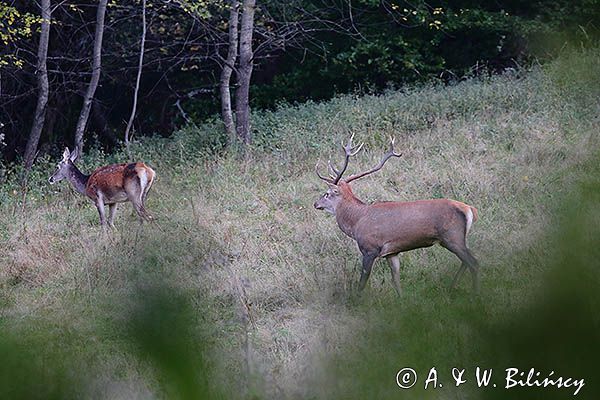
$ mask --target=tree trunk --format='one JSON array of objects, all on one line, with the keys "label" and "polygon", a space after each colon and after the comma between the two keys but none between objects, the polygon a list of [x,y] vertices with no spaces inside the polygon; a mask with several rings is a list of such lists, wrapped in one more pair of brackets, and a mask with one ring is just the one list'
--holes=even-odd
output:
[{"label": "tree trunk", "polygon": [[250,123],[249,90],[250,83],[253,66],[253,57],[252,40],[254,25],[254,16],[256,0],[243,0],[240,34],[239,57],[239,65],[237,75],[238,87],[236,91],[236,129],[238,137],[247,145],[252,142]]},{"label": "tree trunk", "polygon": [[79,156],[83,153],[83,136],[88,119],[93,98],[99,81],[101,69],[101,56],[105,14],[108,0],[100,0],[97,8],[96,23],[94,43],[92,65],[92,72],[91,79],[84,97],[83,104],[77,124],[75,134],[75,147],[77,148]]},{"label": "tree trunk", "polygon": [[106,115],[105,108],[100,103],[97,99],[93,99],[92,103],[90,116],[91,122],[94,126],[97,131],[98,136],[103,143],[107,143],[113,146],[120,144],[120,140],[109,126],[109,122]]},{"label": "tree trunk", "polygon": [[45,118],[49,94],[49,86],[47,70],[47,58],[51,18],[51,0],[41,0],[41,13],[42,17],[40,38],[37,55],[37,69],[39,94],[32,127],[30,133],[26,147],[24,159],[25,163],[25,174],[28,174],[33,164],[37,150],[40,137],[43,129]]},{"label": "tree trunk", "polygon": [[230,10],[228,36],[228,50],[227,57],[224,63],[220,78],[221,112],[226,133],[230,143],[234,143],[236,139],[236,132],[232,112],[230,86],[231,77],[237,57],[238,47],[239,0],[230,0]]},{"label": "tree trunk", "polygon": [[132,127],[134,118],[136,113],[137,105],[138,95],[143,64],[145,44],[147,27],[146,22],[146,0],[142,0],[142,32],[138,68],[134,93],[132,110],[125,132],[125,141],[127,153],[130,161],[132,161],[132,155],[130,149],[130,138],[129,134]]}]

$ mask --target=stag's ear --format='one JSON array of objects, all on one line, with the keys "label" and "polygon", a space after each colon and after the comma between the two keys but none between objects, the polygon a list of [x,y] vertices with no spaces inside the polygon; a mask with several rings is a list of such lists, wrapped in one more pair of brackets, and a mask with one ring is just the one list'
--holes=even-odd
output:
[{"label": "stag's ear", "polygon": [[69,151],[68,147],[66,147],[63,153],[63,161],[65,162],[69,159],[70,155],[70,151]]},{"label": "stag's ear", "polygon": [[69,158],[71,162],[72,162],[76,161],[79,156],[79,152],[77,147],[76,146],[72,153],[71,154]]}]

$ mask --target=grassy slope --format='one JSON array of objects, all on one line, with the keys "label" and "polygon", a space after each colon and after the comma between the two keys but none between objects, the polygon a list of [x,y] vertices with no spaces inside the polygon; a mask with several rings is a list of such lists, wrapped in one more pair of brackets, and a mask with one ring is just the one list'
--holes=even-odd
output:
[{"label": "grassy slope", "polygon": [[[25,212],[21,212],[11,186],[1,188],[0,255],[0,328],[16,333],[25,346],[48,348],[88,370],[80,390],[111,398],[174,396],[162,376],[137,353],[141,344],[129,341],[126,327],[141,288],[163,281],[192,304],[191,330],[202,337],[190,347],[210,352],[211,376],[228,383],[217,389],[227,397],[241,390],[267,397],[335,396],[360,398],[365,380],[351,378],[354,372],[381,383],[369,388],[390,396],[398,393],[393,380],[396,370],[408,363],[424,368],[435,362],[444,365],[455,359],[473,363],[472,346],[482,345],[465,315],[479,314],[500,322],[527,305],[547,267],[546,230],[554,221],[555,206],[582,174],[580,168],[598,147],[599,89],[597,52],[579,54],[526,74],[463,82],[453,87],[429,87],[358,98],[344,96],[322,104],[306,104],[254,115],[257,147],[245,161],[234,155],[207,156],[199,150],[219,128],[215,123],[184,129],[173,140],[149,139],[136,148],[139,157],[154,167],[159,177],[150,196],[148,205],[160,222],[139,230],[128,205],[121,206],[116,231],[105,237],[97,226],[96,209],[64,184],[50,189],[42,183],[52,164],[42,166],[35,177],[41,189],[30,192]],[[377,263],[364,297],[356,300],[350,291],[357,280],[359,259],[354,243],[339,231],[333,219],[312,209],[312,203],[324,188],[312,170],[317,160],[340,157],[339,143],[353,132],[367,149],[351,161],[350,170],[363,170],[377,162],[389,136],[395,136],[403,158],[391,160],[380,173],[355,183],[355,193],[365,201],[450,197],[477,206],[480,217],[471,232],[470,245],[482,264],[482,297],[472,301],[467,278],[458,290],[450,293],[446,288],[459,261],[441,247],[413,251],[404,257],[402,277],[405,292],[401,300],[395,297],[384,262]],[[94,154],[83,168],[125,158],[121,155]],[[357,355],[381,362],[380,368],[355,370]],[[345,371],[339,369],[342,362],[355,363]]]}]

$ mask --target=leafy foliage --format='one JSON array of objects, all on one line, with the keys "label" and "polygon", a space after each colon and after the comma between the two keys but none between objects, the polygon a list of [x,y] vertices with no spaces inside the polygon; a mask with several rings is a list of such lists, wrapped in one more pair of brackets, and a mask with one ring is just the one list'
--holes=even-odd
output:
[{"label": "leafy foliage", "polygon": [[[268,84],[255,87],[255,104],[260,107],[271,107],[282,98],[288,101],[328,98],[335,94],[357,90],[365,92],[379,92],[389,87],[398,87],[405,84],[440,79],[446,82],[459,79],[466,75],[495,72],[527,63],[536,57],[547,58],[558,53],[558,48],[551,40],[562,40],[561,46],[568,42],[580,42],[586,45],[596,44],[598,28],[594,24],[600,5],[597,0],[587,0],[578,2],[543,0],[526,3],[506,0],[497,2],[455,1],[421,1],[413,2],[391,1],[359,1],[348,12],[354,12],[349,31],[354,34],[330,32],[321,36],[323,41],[309,53],[291,51],[280,60],[280,72]],[[569,39],[564,35],[565,31],[578,33]]]},{"label": "leafy foliage", "polygon": [[[401,1],[383,0],[339,1],[333,0],[260,1],[256,13],[255,64],[250,100],[253,109],[275,109],[279,104],[322,100],[346,93],[379,93],[408,84],[433,81],[449,83],[475,75],[499,72],[555,57],[563,51],[565,44],[588,47],[598,42],[599,0],[537,0],[529,2],[506,0],[483,2],[472,0]],[[199,123],[219,113],[218,82],[226,47],[228,9],[225,2],[209,0],[180,0],[176,2],[148,0],[148,31],[137,118],[134,122],[134,137],[158,135],[167,136],[189,120]],[[48,63],[50,87],[46,126],[41,138],[41,153],[59,153],[64,145],[72,142],[72,135],[87,77],[82,71],[89,71],[95,3],[88,0],[57,2],[53,12]],[[0,115],[6,145],[2,149],[3,160],[14,162],[22,155],[36,102],[35,52],[39,11],[34,2],[5,2],[0,2],[0,41],[9,44],[0,48]],[[107,16],[107,28],[103,54],[103,72],[92,110],[86,138],[90,145],[111,149],[119,146],[131,103],[139,49],[141,8],[139,0],[110,1]],[[221,142],[215,132],[212,142]]]},{"label": "leafy foliage", "polygon": [[0,5],[0,43],[9,51],[0,52],[0,71],[4,68],[11,66],[18,68],[22,68],[24,64],[23,60],[19,58],[15,51],[20,42],[31,38],[36,25],[41,22],[41,18],[30,13],[25,12],[21,12],[16,8],[1,0]]}]

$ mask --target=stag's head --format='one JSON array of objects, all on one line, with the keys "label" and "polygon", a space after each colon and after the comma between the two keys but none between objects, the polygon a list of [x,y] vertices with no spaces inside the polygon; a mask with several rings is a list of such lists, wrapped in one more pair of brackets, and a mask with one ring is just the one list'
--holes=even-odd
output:
[{"label": "stag's head", "polygon": [[352,193],[348,184],[355,180],[380,170],[388,159],[392,157],[400,157],[402,154],[394,152],[394,138],[391,139],[389,149],[384,155],[379,164],[370,170],[357,174],[352,175],[344,179],[342,177],[348,167],[349,159],[360,151],[364,143],[354,147],[352,142],[354,135],[352,135],[347,144],[342,146],[345,156],[343,167],[339,168],[335,167],[330,160],[328,164],[330,176],[326,177],[321,175],[318,170],[319,163],[315,167],[315,171],[318,177],[328,184],[328,189],[314,204],[315,209],[324,210],[335,215],[336,210],[343,197],[345,192]]},{"label": "stag's head", "polygon": [[340,191],[339,187],[336,185],[330,184],[328,190],[314,203],[314,207],[319,210],[324,210],[329,213],[335,215],[336,209],[342,197]]},{"label": "stag's head", "polygon": [[60,181],[68,176],[69,172],[73,166],[73,162],[77,159],[78,155],[77,148],[71,153],[68,148],[65,148],[62,160],[58,163],[56,172],[48,179],[49,183],[53,184]]}]

